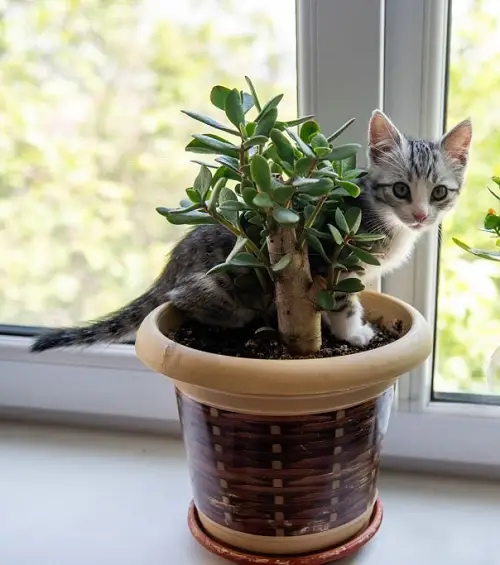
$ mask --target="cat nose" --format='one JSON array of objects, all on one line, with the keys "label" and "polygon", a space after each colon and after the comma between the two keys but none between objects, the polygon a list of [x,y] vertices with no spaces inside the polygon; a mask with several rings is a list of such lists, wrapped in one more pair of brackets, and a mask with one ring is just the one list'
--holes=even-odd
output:
[{"label": "cat nose", "polygon": [[412,213],[413,216],[417,222],[422,223],[427,219],[428,215],[429,214],[425,211],[423,210],[419,210],[417,211]]}]

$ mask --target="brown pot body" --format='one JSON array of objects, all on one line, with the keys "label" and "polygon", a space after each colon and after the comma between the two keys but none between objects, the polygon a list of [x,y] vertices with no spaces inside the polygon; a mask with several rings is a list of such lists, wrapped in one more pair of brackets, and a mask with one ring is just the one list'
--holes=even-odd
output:
[{"label": "brown pot body", "polygon": [[172,378],[176,386],[179,410],[188,457],[195,502],[202,526],[214,539],[252,553],[292,555],[313,552],[340,544],[367,527],[377,495],[377,474],[382,440],[387,428],[395,383],[398,377],[426,359],[431,351],[430,331],[421,315],[409,306],[388,296],[366,292],[361,295],[369,320],[379,319],[388,324],[397,318],[403,322],[405,334],[395,342],[378,349],[338,358],[286,361],[251,360],[204,353],[177,344],[165,337],[165,333],[182,323],[182,317],[168,305],[162,306],[146,318],[137,336],[136,349],[140,359],[155,370]]}]

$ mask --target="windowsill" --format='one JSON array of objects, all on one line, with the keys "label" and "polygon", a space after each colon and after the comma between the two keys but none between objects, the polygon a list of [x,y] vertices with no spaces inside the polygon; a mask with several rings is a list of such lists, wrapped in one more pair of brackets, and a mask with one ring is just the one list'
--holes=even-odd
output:
[{"label": "windowsill", "polygon": [[[179,440],[171,438],[15,424],[4,424],[0,432],[0,448],[3,520],[0,526],[0,562],[12,565],[89,565],[162,565],[166,563],[222,565],[226,562],[209,554],[192,540],[186,525],[186,512],[190,496],[189,479],[182,445]],[[375,539],[355,560],[356,565],[437,563],[445,565],[498,563],[498,524],[500,520],[500,487],[493,483],[382,471],[380,487],[385,513],[382,529]]]}]

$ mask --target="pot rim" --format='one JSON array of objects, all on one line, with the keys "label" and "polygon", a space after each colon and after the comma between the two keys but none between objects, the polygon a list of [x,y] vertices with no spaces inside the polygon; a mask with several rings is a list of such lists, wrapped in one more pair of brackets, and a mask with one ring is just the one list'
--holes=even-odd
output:
[{"label": "pot rim", "polygon": [[137,355],[146,366],[179,382],[230,394],[276,396],[318,395],[364,388],[370,385],[392,380],[421,364],[430,354],[432,347],[430,328],[423,316],[412,306],[392,296],[372,291],[365,291],[360,295],[368,317],[372,321],[382,316],[391,320],[402,319],[406,333],[394,342],[374,349],[339,357],[315,359],[275,360],[241,358],[209,353],[179,344],[165,336],[159,328],[160,323],[165,327],[177,327],[182,318],[169,302],[159,306],[146,317],[138,330],[135,347]]}]

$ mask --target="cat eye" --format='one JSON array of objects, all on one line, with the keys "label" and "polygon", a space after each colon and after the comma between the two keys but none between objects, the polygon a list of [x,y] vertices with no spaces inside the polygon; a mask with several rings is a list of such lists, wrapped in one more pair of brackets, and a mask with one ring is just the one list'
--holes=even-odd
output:
[{"label": "cat eye", "polygon": [[431,197],[433,200],[438,201],[444,200],[447,196],[448,194],[448,190],[446,186],[442,185],[439,185],[434,188],[432,192]]},{"label": "cat eye", "polygon": [[411,194],[409,186],[407,184],[400,182],[398,182],[393,185],[393,192],[396,197],[402,199],[409,199]]}]

